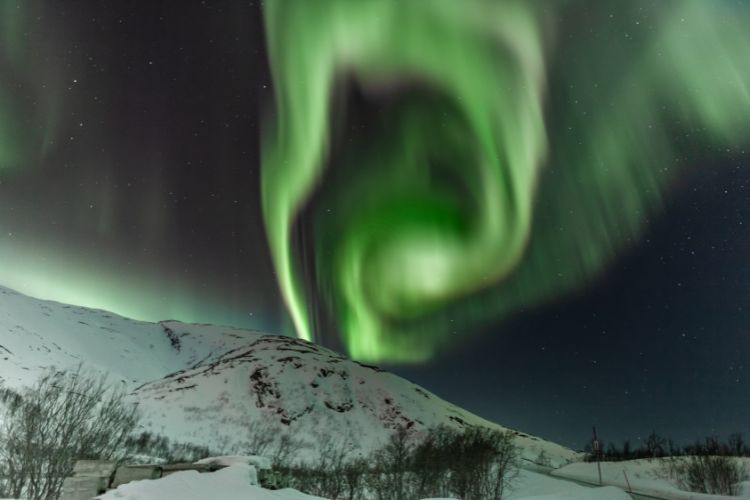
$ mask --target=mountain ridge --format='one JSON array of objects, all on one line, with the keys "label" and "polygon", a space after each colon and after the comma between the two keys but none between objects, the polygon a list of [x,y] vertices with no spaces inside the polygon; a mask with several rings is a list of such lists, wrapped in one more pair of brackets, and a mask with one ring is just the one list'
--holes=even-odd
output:
[{"label": "mountain ridge", "polygon": [[[229,327],[186,323],[170,320],[154,323],[132,320],[112,313],[32,298],[0,286],[0,382],[13,389],[31,384],[47,368],[73,369],[82,363],[87,370],[101,373],[132,391],[130,397],[143,413],[143,429],[177,440],[205,446],[242,448],[259,424],[275,435],[292,434],[313,445],[307,454],[314,459],[314,447],[337,442],[362,455],[382,445],[396,428],[404,426],[418,433],[439,424],[459,428],[474,426],[507,429],[449,403],[428,390],[381,368],[351,360],[329,349],[304,340]],[[562,446],[513,430],[526,461],[538,461],[541,451],[554,467],[574,459],[576,453]]]}]

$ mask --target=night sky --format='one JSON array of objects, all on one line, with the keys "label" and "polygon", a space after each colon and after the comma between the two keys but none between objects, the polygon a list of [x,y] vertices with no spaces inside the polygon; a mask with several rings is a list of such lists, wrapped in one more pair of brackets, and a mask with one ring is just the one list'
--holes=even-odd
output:
[{"label": "night sky", "polygon": [[[221,1],[71,2],[0,0],[0,136],[0,232],[0,284],[33,296],[104,309],[147,321],[167,319],[238,326],[291,335],[295,333],[264,225],[262,133],[275,118],[274,92],[284,85],[273,81],[260,2]],[[374,136],[408,135],[390,124],[411,115],[399,114],[406,101],[412,113],[438,109],[451,117],[455,110],[413,81],[373,92],[356,79],[342,86],[336,97],[339,118],[330,149],[330,176],[323,179],[292,226],[294,256],[301,264],[314,338],[337,350],[361,353],[453,402],[491,420],[574,447],[582,447],[595,423],[604,441],[642,438],[654,429],[683,443],[709,434],[750,433],[750,154],[750,140],[708,141],[708,124],[683,125],[684,117],[670,118],[659,132],[675,140],[674,150],[651,155],[670,154],[670,177],[654,181],[661,188],[659,202],[645,203],[637,224],[585,280],[553,288],[515,286],[511,274],[509,296],[527,297],[500,311],[488,305],[498,297],[483,289],[466,304],[405,311],[388,306],[394,331],[412,327],[420,331],[405,356],[393,356],[400,344],[385,334],[378,350],[365,349],[348,337],[346,306],[325,273],[337,274],[334,264],[324,259],[346,220],[319,222],[332,210],[347,206],[342,194],[366,177],[355,146]],[[657,33],[660,23],[636,9],[617,14],[583,3],[578,11],[548,17],[578,20],[573,35],[560,34],[546,72],[545,122],[549,132],[547,170],[535,195],[545,227],[559,228],[554,215],[562,209],[551,193],[567,181],[555,157],[585,158],[587,137],[575,135],[597,108],[610,106],[593,89],[580,95],[568,75],[583,67],[597,89],[626,76],[609,75],[612,66],[585,63],[587,57],[626,58],[631,49],[614,40],[638,38],[638,28]],[[593,106],[568,122],[566,110],[580,101]],[[583,54],[575,47],[614,44],[612,50]],[[446,170],[437,177],[442,184],[455,182],[455,172]],[[301,22],[325,25],[325,12]],[[527,238],[548,242],[541,229]],[[473,184],[467,181],[461,192],[471,198]],[[435,324],[434,348],[425,348]],[[617,29],[599,22],[616,17]],[[455,223],[462,235],[474,227]],[[609,116],[615,122],[624,120],[615,110]],[[533,252],[532,264],[547,254]],[[723,3],[740,10],[740,1]]]},{"label": "night sky", "polygon": [[3,227],[1,280],[7,285],[35,295],[113,310],[128,316],[151,320],[172,316],[189,321],[221,323],[279,331],[284,329],[283,312],[268,256],[258,199],[259,107],[268,81],[259,8],[239,1],[216,4],[153,2],[138,4],[131,2],[3,2],[3,16],[10,16],[14,4],[23,28],[24,58],[14,65],[8,56],[2,63],[2,85],[21,106],[11,126],[29,128],[29,152],[19,166],[2,170],[0,223]]}]

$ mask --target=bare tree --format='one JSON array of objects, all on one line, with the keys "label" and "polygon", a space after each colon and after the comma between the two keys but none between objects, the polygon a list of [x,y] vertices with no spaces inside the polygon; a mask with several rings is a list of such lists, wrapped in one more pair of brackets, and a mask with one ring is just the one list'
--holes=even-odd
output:
[{"label": "bare tree", "polygon": [[664,456],[664,452],[667,441],[665,438],[659,435],[654,431],[648,436],[645,445],[648,451],[650,458],[655,458],[659,457]]},{"label": "bare tree", "polygon": [[343,498],[345,500],[356,500],[363,498],[365,485],[365,475],[368,469],[368,465],[366,460],[361,457],[351,460],[343,466],[343,475],[345,482],[345,488]]},{"label": "bare tree", "polygon": [[401,500],[409,498],[423,498],[427,496],[454,496],[467,500],[500,500],[517,473],[517,450],[512,433],[479,427],[466,429],[462,431],[443,426],[430,429],[420,439],[403,429],[393,435],[390,441],[376,455],[376,467],[372,478],[375,482],[370,486],[379,500]]},{"label": "bare tree", "polygon": [[626,440],[623,442],[622,449],[622,455],[625,460],[630,459],[632,451],[631,450],[631,445],[630,440]]},{"label": "bare tree", "polygon": [[247,426],[246,440],[242,445],[249,453],[260,456],[268,456],[278,432],[269,421],[253,420]]},{"label": "bare tree", "polygon": [[712,455],[697,455],[670,459],[667,463],[667,467],[661,472],[664,476],[676,481],[680,488],[684,490],[701,493],[716,494],[732,496],[738,494],[739,483],[748,479],[748,472],[740,460],[732,457]]},{"label": "bare tree", "polygon": [[138,416],[134,407],[126,402],[124,391],[112,388],[103,377],[85,376],[80,367],[74,372],[62,372],[50,371],[39,379],[35,386],[20,393],[20,399],[14,404],[6,406],[0,433],[0,467],[5,478],[4,493],[14,497],[23,497],[31,499],[49,499],[58,498],[63,479],[71,474],[76,459],[124,459],[128,438],[137,425]]},{"label": "bare tree", "polygon": [[375,453],[375,474],[374,478],[377,482],[375,489],[378,500],[400,500],[406,498],[407,480],[407,474],[411,464],[411,456],[413,449],[413,444],[411,438],[413,432],[408,426],[399,426],[391,436],[385,446]]},{"label": "bare tree", "polygon": [[514,443],[514,438],[512,432],[502,432],[484,428],[471,428],[458,435],[452,447],[455,451],[451,475],[452,492],[456,494],[462,499],[473,500],[500,500],[517,473],[517,449]]},{"label": "bare tree", "polygon": [[743,437],[741,433],[734,433],[729,436],[728,445],[731,454],[738,457],[743,456],[746,448]]},{"label": "bare tree", "polygon": [[369,458],[353,457],[351,445],[329,438],[319,444],[320,458],[315,464],[300,463],[279,469],[282,485],[334,500],[409,500],[417,498],[438,497],[461,498],[467,500],[500,500],[518,471],[517,450],[512,433],[483,428],[455,429],[444,426],[418,431],[408,427],[398,427],[386,443]]}]

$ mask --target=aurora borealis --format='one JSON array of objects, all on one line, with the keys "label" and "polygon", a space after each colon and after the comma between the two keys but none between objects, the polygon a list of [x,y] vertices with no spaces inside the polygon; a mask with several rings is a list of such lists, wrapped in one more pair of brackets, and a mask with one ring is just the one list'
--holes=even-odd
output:
[{"label": "aurora borealis", "polygon": [[[0,6],[0,58],[3,62],[3,77],[0,81],[0,169],[4,170],[19,167],[32,158],[37,159],[43,157],[54,139],[57,116],[55,92],[46,92],[46,82],[52,83],[54,69],[48,67],[40,72],[24,64],[28,53],[27,40],[24,35],[24,25],[28,17],[34,14],[33,8],[23,7],[14,2],[3,2]],[[18,126],[20,121],[25,126]]]},{"label": "aurora borealis", "polygon": [[[86,8],[40,1],[0,1],[0,192],[0,283],[38,297],[115,311],[133,318],[154,321],[168,317],[281,331],[285,328],[272,277],[235,263],[252,263],[268,259],[257,197],[247,193],[257,181],[258,98],[257,68],[265,67],[262,61],[238,67],[237,61],[251,58],[262,45],[261,21],[247,5],[218,9],[196,3],[175,14],[169,5],[145,6],[136,13],[126,5],[86,4]],[[221,58],[200,53],[210,40],[223,45]],[[163,44],[160,37],[169,37],[172,43]]]},{"label": "aurora borealis", "polygon": [[[458,109],[429,102],[410,101],[395,117],[397,132],[368,159],[359,156],[351,160],[362,175],[333,194],[333,216],[318,223],[327,226],[317,230],[316,257],[327,250],[332,256],[316,258],[316,269],[330,281],[329,290],[343,302],[332,306],[341,310],[341,328],[352,356],[368,359],[424,358],[429,344],[416,342],[382,321],[383,316],[403,317],[436,310],[452,298],[503,278],[520,258],[529,232],[532,194],[545,145],[541,113],[542,53],[534,19],[518,4],[487,3],[484,13],[454,2],[414,2],[401,5],[389,2],[332,2],[323,9],[310,3],[270,3],[266,11],[272,61],[278,61],[274,77],[278,84],[279,127],[276,141],[267,154],[263,186],[266,223],[282,286],[299,334],[309,339],[311,334],[298,278],[293,274],[288,236],[292,219],[324,166],[330,125],[328,117],[336,74],[351,71],[351,76],[376,85],[408,76],[436,83],[439,92],[465,97]],[[441,174],[429,165],[438,161],[472,196],[470,221],[454,192],[430,180]],[[502,71],[494,44],[509,52],[505,57],[518,63],[512,72]],[[482,13],[499,23],[481,23]],[[513,117],[514,127],[507,126],[505,117]],[[333,242],[324,237],[337,233]],[[321,22],[309,22],[318,15]]]},{"label": "aurora borealis", "polygon": [[[675,1],[665,2],[603,3],[590,9],[586,23],[608,26],[593,46],[590,34],[569,33],[561,19],[581,6],[577,2],[479,1],[350,2],[333,0],[320,3],[268,2],[265,17],[276,96],[276,126],[270,128],[264,149],[262,190],[265,221],[281,288],[300,337],[315,339],[309,295],[319,296],[354,358],[376,361],[418,361],[428,359],[455,332],[454,322],[466,328],[570,292],[595,279],[623,249],[634,244],[675,177],[690,173],[680,160],[685,148],[734,146],[747,142],[750,120],[750,46],[750,6],[736,2]],[[349,117],[334,109],[335,96],[346,90],[347,84],[358,86],[374,99],[400,85],[411,86],[402,100],[385,108],[388,118],[366,137],[331,154],[334,129]],[[313,257],[299,257],[293,235],[300,212],[310,211]],[[695,130],[701,136],[684,141]]]},{"label": "aurora borealis", "polygon": [[739,0],[537,0],[325,0],[305,1],[165,0],[156,2],[0,0],[0,284],[37,297],[108,310],[140,320],[174,319],[254,328],[311,339],[362,361],[377,362],[490,419],[571,444],[603,414],[627,437],[669,421],[685,437],[735,431],[750,420],[746,374],[750,350],[750,277],[745,259],[750,252],[748,150],[750,127],[750,2]]}]

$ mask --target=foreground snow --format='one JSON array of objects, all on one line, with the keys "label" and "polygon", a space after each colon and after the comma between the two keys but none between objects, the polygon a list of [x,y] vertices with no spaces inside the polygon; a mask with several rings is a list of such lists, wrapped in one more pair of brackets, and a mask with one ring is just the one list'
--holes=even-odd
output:
[{"label": "foreground snow", "polygon": [[[256,472],[253,466],[243,463],[238,459],[227,461],[233,465],[216,472],[203,474],[193,471],[178,472],[158,480],[138,481],[124,485],[98,498],[105,500],[161,500],[169,498],[178,498],[182,500],[232,500],[240,498],[251,500],[314,500],[319,498],[289,489],[270,491],[255,485]],[[630,496],[616,487],[589,488],[529,471],[521,471],[508,498],[510,500],[630,500]]]},{"label": "foreground snow", "polygon": [[534,472],[522,470],[515,481],[511,493],[507,496],[508,500],[632,500],[630,496],[620,489],[612,486],[604,487],[587,487]]},{"label": "foreground snow", "polygon": [[250,500],[316,500],[321,498],[304,494],[294,490],[288,489],[273,491],[264,489],[254,484],[256,475],[255,467],[247,464],[237,463],[231,466],[212,473],[199,473],[195,471],[188,471],[178,472],[157,480],[137,481],[123,485],[97,498],[104,500],[162,500],[172,498],[184,500],[235,500],[239,498]]},{"label": "foreground snow", "polygon": [[[646,459],[618,462],[603,462],[601,466],[603,484],[612,485],[644,495],[650,495],[669,500],[703,500],[736,499],[737,497],[714,495],[686,492],[681,490],[674,484],[661,476],[659,472],[663,464],[663,459]],[[592,483],[598,483],[598,473],[596,463],[573,463],[552,472],[554,476]],[[741,489],[741,498],[750,498],[750,482],[744,482]],[[743,459],[746,466],[750,471],[750,458]]]}]

